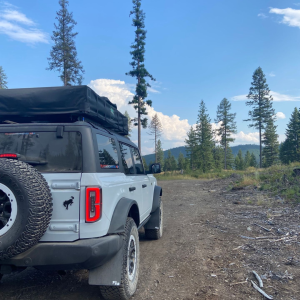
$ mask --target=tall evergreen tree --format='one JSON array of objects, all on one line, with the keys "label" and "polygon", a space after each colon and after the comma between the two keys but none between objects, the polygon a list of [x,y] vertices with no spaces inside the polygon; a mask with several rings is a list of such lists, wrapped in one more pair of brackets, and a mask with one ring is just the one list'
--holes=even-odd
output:
[{"label": "tall evergreen tree", "polygon": [[73,13],[70,13],[67,8],[69,4],[69,0],[59,0],[59,4],[61,8],[57,13],[56,19],[58,22],[58,24],[54,24],[55,29],[51,38],[54,42],[54,44],[50,53],[50,57],[48,58],[49,64],[49,68],[46,70],[56,70],[60,72],[60,77],[63,82],[64,86],[66,86],[74,84],[81,85],[82,83],[84,71],[81,61],[78,60],[77,56],[77,52],[75,44],[75,38],[78,33],[73,31],[74,27],[77,23],[73,18]]},{"label": "tall evergreen tree", "polygon": [[178,162],[178,169],[180,170],[184,170],[185,168],[185,158],[182,152],[179,153]]},{"label": "tall evergreen tree", "polygon": [[247,98],[249,99],[246,103],[247,106],[251,106],[252,108],[248,114],[250,118],[244,121],[250,121],[249,127],[253,127],[259,131],[260,153],[260,167],[262,167],[262,138],[263,130],[265,129],[267,124],[272,117],[276,113],[272,107],[272,102],[273,100],[271,95],[270,97],[270,91],[267,83],[266,82],[266,78],[260,66],[255,71],[253,75],[253,80]]},{"label": "tall evergreen tree", "polygon": [[282,162],[286,164],[290,162],[300,161],[300,115],[299,111],[296,107],[292,114],[286,130],[286,139],[282,145],[280,149],[280,158]]},{"label": "tall evergreen tree", "polygon": [[131,137],[132,127],[132,120],[128,112],[126,110],[124,114],[127,118],[128,120],[128,133],[127,137],[129,138]]},{"label": "tall evergreen tree", "polygon": [[279,148],[278,135],[276,131],[277,126],[275,126],[273,118],[271,118],[268,123],[265,130],[263,137],[264,148],[262,153],[263,157],[264,167],[269,167],[273,165],[274,164],[278,163],[279,159]]},{"label": "tall evergreen tree", "polygon": [[218,130],[217,128],[217,134],[220,138],[220,143],[224,150],[224,166],[226,170],[227,168],[227,150],[229,143],[234,141],[234,138],[232,138],[232,134],[236,133],[237,131],[235,119],[236,115],[236,113],[232,113],[230,112],[231,108],[231,104],[225,97],[218,106],[217,111],[217,116],[215,120],[216,123],[220,123],[220,126]]},{"label": "tall evergreen tree", "polygon": [[170,150],[168,150],[167,156],[164,160],[164,171],[171,171],[172,169],[172,155]]},{"label": "tall evergreen tree", "polygon": [[258,164],[257,166],[257,161],[255,156],[253,152],[251,155],[250,163],[249,166],[252,167],[253,167],[257,168]]},{"label": "tall evergreen tree", "polygon": [[192,127],[191,127],[188,133],[187,132],[187,137],[185,141],[186,145],[186,149],[187,157],[190,163],[190,169],[192,170],[196,168],[197,161],[198,147],[196,132]]},{"label": "tall evergreen tree", "polygon": [[245,169],[249,167],[250,166],[251,156],[250,152],[247,150],[245,157],[244,163],[245,167]]},{"label": "tall evergreen tree", "polygon": [[244,160],[241,149],[240,149],[235,159],[235,169],[238,170],[244,170],[245,166]]},{"label": "tall evergreen tree", "polygon": [[156,148],[157,158],[157,163],[160,163],[162,170],[164,167],[164,152],[162,146],[162,145],[160,138],[157,142]]},{"label": "tall evergreen tree", "polygon": [[233,153],[232,154],[232,150],[229,146],[227,149],[226,159],[227,163],[227,170],[232,170],[234,167],[234,158],[235,160]]},{"label": "tall evergreen tree", "polygon": [[197,150],[198,150],[197,156],[199,160],[199,167],[204,173],[212,169],[214,163],[213,154],[214,143],[213,138],[213,132],[210,118],[207,111],[204,101],[202,100],[200,104],[197,122],[196,129],[196,134],[197,142],[199,146]]},{"label": "tall evergreen tree", "polygon": [[218,170],[222,170],[222,169],[224,166],[224,151],[223,147],[219,146],[216,146],[213,150],[214,163],[214,167]]},{"label": "tall evergreen tree", "polygon": [[9,88],[7,86],[7,77],[1,65],[0,67],[0,89],[5,89]]},{"label": "tall evergreen tree", "polygon": [[150,100],[145,101],[148,95],[147,92],[147,88],[150,87],[150,84],[146,82],[146,78],[150,78],[150,80],[155,80],[153,76],[149,73],[145,67],[144,60],[145,62],[145,42],[146,38],[145,21],[145,14],[141,8],[141,0],[132,0],[133,5],[133,9],[130,13],[130,16],[134,14],[132,26],[136,27],[135,34],[135,40],[131,47],[132,51],[130,53],[132,56],[132,62],[129,64],[132,66],[132,70],[126,74],[137,79],[136,91],[132,101],[129,102],[129,104],[134,104],[134,108],[136,109],[138,115],[136,124],[134,125],[138,126],[138,146],[141,152],[141,125],[143,128],[147,128],[147,118],[141,116],[147,115],[146,108],[146,104],[150,106],[152,105],[152,101]]},{"label": "tall evergreen tree", "polygon": [[151,121],[149,125],[150,132],[149,134],[154,136],[155,148],[155,161],[157,164],[157,142],[159,137],[161,137],[163,129],[162,130],[162,125],[157,114],[155,114]]}]

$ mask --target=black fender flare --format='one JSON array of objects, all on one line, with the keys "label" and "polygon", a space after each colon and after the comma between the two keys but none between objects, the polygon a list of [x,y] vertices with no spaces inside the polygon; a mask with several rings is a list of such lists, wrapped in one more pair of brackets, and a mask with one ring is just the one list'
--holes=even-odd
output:
[{"label": "black fender flare", "polygon": [[[135,204],[138,210],[138,205],[136,201],[128,198],[123,197],[125,198],[121,198],[116,206],[112,216],[109,229],[107,234],[111,234],[122,233],[126,230],[125,229],[126,220],[131,209]],[[139,213],[138,216],[139,218]],[[137,226],[139,225],[138,223]]]},{"label": "black fender flare", "polygon": [[145,229],[159,229],[160,223],[160,209],[162,192],[162,188],[159,186],[155,186],[154,190],[153,203],[152,209],[149,220],[144,226]]},{"label": "black fender flare", "polygon": [[152,207],[151,214],[155,212],[160,206],[161,198],[160,198],[162,195],[162,188],[159,186],[155,186],[154,188],[153,199],[153,203]]}]

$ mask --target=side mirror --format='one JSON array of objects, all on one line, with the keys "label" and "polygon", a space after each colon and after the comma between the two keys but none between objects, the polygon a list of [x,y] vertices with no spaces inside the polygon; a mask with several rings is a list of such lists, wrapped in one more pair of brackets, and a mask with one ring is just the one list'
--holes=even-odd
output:
[{"label": "side mirror", "polygon": [[161,165],[158,163],[154,163],[156,164],[152,164],[150,167],[150,171],[149,169],[150,174],[157,174],[161,173]]}]

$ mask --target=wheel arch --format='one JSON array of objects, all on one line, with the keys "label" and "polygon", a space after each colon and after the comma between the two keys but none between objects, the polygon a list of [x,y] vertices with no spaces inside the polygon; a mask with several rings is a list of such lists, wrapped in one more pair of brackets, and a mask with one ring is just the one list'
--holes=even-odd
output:
[{"label": "wheel arch", "polygon": [[132,217],[135,222],[137,226],[138,227],[140,223],[140,215],[138,205],[136,201],[128,198],[123,197],[125,198],[121,198],[116,206],[114,211],[112,217],[109,228],[108,233],[109,234],[123,233],[125,230],[125,226],[127,217]]}]

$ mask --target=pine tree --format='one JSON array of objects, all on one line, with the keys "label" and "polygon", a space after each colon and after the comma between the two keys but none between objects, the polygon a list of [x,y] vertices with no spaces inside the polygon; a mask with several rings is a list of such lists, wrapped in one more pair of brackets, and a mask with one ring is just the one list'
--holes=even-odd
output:
[{"label": "pine tree", "polygon": [[263,137],[264,148],[263,149],[263,154],[262,152],[263,157],[264,167],[269,167],[273,165],[274,164],[278,163],[279,159],[279,148],[278,135],[276,131],[277,126],[275,126],[273,118],[271,118],[268,123],[265,130]]},{"label": "pine tree", "polygon": [[251,157],[249,165],[251,167],[253,167],[257,168],[258,164],[257,166],[257,161],[255,156],[253,152],[251,155]]},{"label": "pine tree", "polygon": [[164,171],[171,171],[172,169],[172,155],[170,150],[168,150],[167,156],[164,161]]},{"label": "pine tree", "polygon": [[54,24],[55,28],[51,39],[55,42],[50,53],[50,58],[48,58],[49,64],[49,68],[46,70],[56,70],[60,72],[60,77],[63,82],[64,86],[75,84],[81,85],[82,83],[84,71],[81,61],[78,60],[77,56],[77,52],[75,44],[75,38],[78,33],[73,32],[74,27],[77,23],[73,18],[73,14],[69,12],[67,8],[69,4],[69,0],[59,0],[59,4],[61,8],[57,13],[56,18],[59,24]]},{"label": "pine tree", "polygon": [[227,149],[226,159],[227,163],[227,170],[231,170],[234,169],[234,160],[235,160],[234,156],[232,152],[232,150],[229,146]]},{"label": "pine tree", "polygon": [[178,162],[178,169],[180,170],[184,170],[185,168],[185,158],[182,152],[179,153]]},{"label": "pine tree", "polygon": [[197,142],[196,131],[191,127],[189,132],[187,133],[187,137],[185,141],[186,145],[186,149],[187,157],[189,161],[190,165],[190,169],[194,170],[196,168],[197,160],[198,144]]},{"label": "pine tree", "polygon": [[231,108],[231,104],[225,97],[218,106],[217,111],[217,116],[215,120],[216,123],[220,123],[220,127],[221,128],[217,129],[217,134],[220,138],[220,143],[221,145],[224,149],[224,166],[226,170],[227,168],[227,150],[229,143],[234,141],[234,137],[233,139],[231,135],[237,132],[235,119],[236,115],[235,113],[230,113]]},{"label": "pine tree", "polygon": [[196,129],[196,134],[197,142],[199,146],[197,150],[198,150],[197,156],[199,160],[199,167],[204,173],[208,171],[213,168],[214,161],[213,158],[213,147],[214,149],[213,132],[211,122],[211,120],[208,114],[204,101],[202,100],[200,104],[197,122]]},{"label": "pine tree", "polygon": [[245,157],[244,166],[245,164],[245,168],[246,170],[249,166],[250,168],[251,155],[249,151],[247,150]]},{"label": "pine tree", "polygon": [[159,137],[161,137],[163,129],[162,130],[162,126],[157,114],[155,114],[151,121],[149,126],[150,132],[149,134],[152,135],[154,135],[155,149],[155,161],[157,164],[157,141]]},{"label": "pine tree", "polygon": [[128,133],[127,137],[129,138],[131,137],[132,127],[132,120],[128,112],[126,110],[124,114],[127,118],[128,120]]},{"label": "pine tree", "polygon": [[247,98],[249,99],[246,103],[247,106],[251,106],[252,108],[248,114],[250,118],[244,121],[250,121],[249,127],[253,127],[259,131],[260,153],[260,167],[262,167],[262,132],[266,127],[267,124],[274,114],[275,112],[272,106],[272,100],[273,102],[272,96],[269,95],[270,91],[267,83],[266,82],[266,78],[261,68],[260,67],[255,70],[253,76],[253,80]]},{"label": "pine tree", "polygon": [[147,165],[146,160],[143,156],[142,158],[143,164],[145,171],[147,169]]},{"label": "pine tree", "polygon": [[164,167],[164,152],[162,146],[162,144],[160,140],[158,140],[157,143],[156,147],[157,159],[157,163],[160,163],[161,167],[162,170]]},{"label": "pine tree", "polygon": [[224,151],[223,147],[219,146],[216,146],[213,151],[214,163],[215,168],[220,171],[224,166]]},{"label": "pine tree", "polygon": [[244,170],[245,166],[244,160],[243,158],[241,149],[240,149],[237,156],[236,155],[235,162],[235,169],[238,170]]},{"label": "pine tree", "polygon": [[175,158],[172,154],[171,157],[170,161],[171,171],[175,171],[177,168],[177,163]]},{"label": "pine tree", "polygon": [[0,65],[0,89],[5,89],[9,88],[7,86],[7,77],[2,67]]},{"label": "pine tree", "polygon": [[133,5],[133,9],[130,13],[130,16],[134,14],[132,26],[136,27],[135,34],[135,40],[131,47],[132,51],[130,53],[132,56],[132,62],[129,64],[132,66],[132,70],[126,74],[137,79],[136,91],[133,100],[128,103],[130,104],[134,104],[134,108],[136,109],[138,115],[136,124],[134,125],[138,126],[138,146],[141,152],[141,125],[143,128],[147,128],[147,117],[142,118],[143,115],[147,115],[146,108],[146,104],[150,106],[152,105],[152,101],[150,100],[145,101],[148,95],[147,92],[147,88],[150,87],[150,84],[146,82],[146,78],[150,78],[150,80],[155,80],[151,74],[147,70],[144,63],[145,59],[145,41],[146,37],[145,22],[145,14],[141,8],[141,0],[132,0]]},{"label": "pine tree", "polygon": [[300,161],[300,116],[299,109],[295,108],[291,116],[290,121],[287,126],[286,133],[286,139],[280,149],[280,158],[283,163],[287,164],[290,162]]}]

